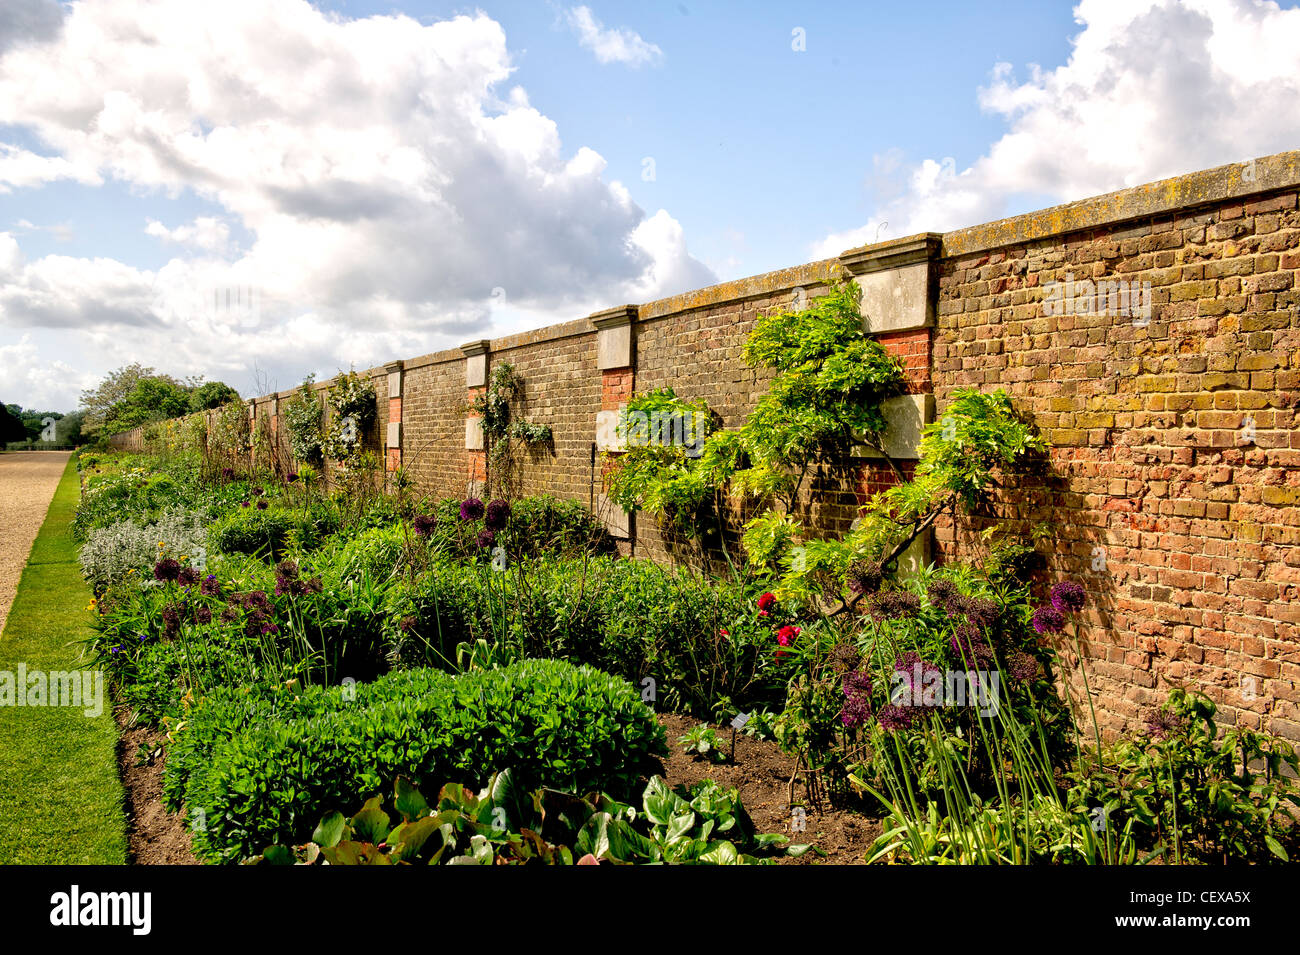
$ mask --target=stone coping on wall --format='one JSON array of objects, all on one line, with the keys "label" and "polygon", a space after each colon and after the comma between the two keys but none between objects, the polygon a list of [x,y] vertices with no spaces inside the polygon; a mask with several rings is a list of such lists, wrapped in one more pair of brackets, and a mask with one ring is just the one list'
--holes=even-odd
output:
[{"label": "stone coping on wall", "polygon": [[1084,230],[1170,214],[1198,207],[1300,186],[1300,149],[1247,161],[1201,170],[1013,217],[943,233],[941,256],[947,258],[1015,245]]},{"label": "stone coping on wall", "polygon": [[[1183,211],[1232,200],[1300,187],[1300,149],[1182,175],[983,224],[942,233],[926,233],[883,241],[848,250],[839,256],[722,283],[637,305],[636,322],[643,323],[692,311],[764,297],[802,287],[814,287],[847,276],[853,263],[879,262],[880,267],[893,267],[916,251],[938,243],[938,258],[945,259]],[[597,330],[588,317],[490,340],[490,353],[499,354],[516,348],[587,335],[594,337]],[[465,360],[464,351],[455,347],[404,360],[406,373],[428,366]],[[293,394],[297,387],[246,400],[261,402]],[[387,364],[360,372],[371,378],[387,374]],[[329,380],[314,383],[317,390],[328,388]]]}]

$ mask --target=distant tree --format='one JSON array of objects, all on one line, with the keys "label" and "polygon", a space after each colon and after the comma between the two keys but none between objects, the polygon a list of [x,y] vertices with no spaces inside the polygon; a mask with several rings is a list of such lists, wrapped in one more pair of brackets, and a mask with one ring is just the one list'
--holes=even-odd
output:
[{"label": "distant tree", "polygon": [[106,418],[100,428],[101,432],[108,435],[119,433],[150,421],[178,417],[190,411],[191,394],[185,387],[168,376],[140,378],[128,394],[109,408]]},{"label": "distant tree", "polygon": [[55,438],[60,445],[80,446],[86,442],[83,433],[83,425],[84,413],[76,411],[60,417],[56,425]]},{"label": "distant tree", "polygon": [[202,384],[195,388],[191,394],[191,402],[190,406],[192,411],[201,411],[216,408],[240,397],[238,392],[223,382],[215,381]]},{"label": "distant tree", "polygon": [[180,382],[168,375],[158,373],[154,368],[132,363],[110,373],[95,388],[82,391],[80,405],[85,414],[83,428],[89,434],[93,435],[100,432],[108,421],[114,408],[127,399],[141,380],[152,379],[165,381],[184,391],[184,387]]},{"label": "distant tree", "polygon": [[9,404],[6,408],[23,422],[26,431],[27,439],[35,442],[43,440],[42,435],[47,433],[48,429],[47,422],[56,422],[64,416],[62,412],[48,411],[38,411],[30,409],[25,409],[15,404]]},{"label": "distant tree", "polygon": [[9,442],[25,441],[27,437],[27,431],[21,419],[10,410],[10,406],[5,406],[0,412],[0,445]]}]

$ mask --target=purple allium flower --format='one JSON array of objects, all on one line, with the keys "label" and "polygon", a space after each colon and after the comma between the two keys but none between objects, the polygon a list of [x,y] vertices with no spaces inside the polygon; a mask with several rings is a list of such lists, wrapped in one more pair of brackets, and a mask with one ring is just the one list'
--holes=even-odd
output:
[{"label": "purple allium flower", "polygon": [[264,591],[258,590],[243,595],[241,602],[245,607],[253,610],[262,612],[269,611],[271,606],[267,595]]},{"label": "purple allium flower", "polygon": [[262,496],[264,492],[263,488],[259,487],[253,487],[250,492],[253,496],[258,497]]},{"label": "purple allium flower", "polygon": [[1154,740],[1164,740],[1171,736],[1181,734],[1187,727],[1187,719],[1181,715],[1160,710],[1155,713],[1147,722],[1147,733]]},{"label": "purple allium flower", "polygon": [[993,651],[977,627],[969,623],[957,625],[949,642],[954,653],[965,663],[983,663],[992,659]]},{"label": "purple allium flower", "polygon": [[220,619],[222,622],[231,623],[238,619],[239,615],[238,611],[233,607],[228,607],[220,613]]},{"label": "purple allium flower", "polygon": [[485,509],[483,502],[479,499],[473,497],[464,500],[460,508],[460,516],[462,520],[469,521],[476,521],[484,516]]},{"label": "purple allium flower", "polygon": [[950,613],[954,602],[961,596],[956,586],[949,578],[936,578],[927,586],[927,595],[932,605],[948,609]]},{"label": "purple allium flower", "polygon": [[191,567],[185,567],[178,572],[177,581],[180,585],[188,587],[198,583],[199,578],[198,571]]},{"label": "purple allium flower", "polygon": [[280,631],[278,625],[272,622],[268,622],[262,625],[261,632],[264,635],[269,635],[276,634]]},{"label": "purple allium flower", "polygon": [[1059,610],[1049,605],[1044,605],[1034,612],[1031,623],[1034,630],[1040,634],[1060,633],[1063,629],[1065,624],[1065,617]]},{"label": "purple allium flower", "polygon": [[485,512],[485,526],[494,531],[504,529],[511,515],[511,508],[508,502],[504,500],[498,499],[490,502],[487,506]]},{"label": "purple allium flower", "polygon": [[1010,677],[1017,682],[1026,682],[1037,678],[1040,673],[1040,667],[1038,662],[1031,654],[1021,651],[1013,654],[1008,662],[1007,670]]},{"label": "purple allium flower", "polygon": [[155,578],[160,581],[175,581],[178,579],[181,569],[179,562],[172,558],[164,558],[156,563],[153,573]]},{"label": "purple allium flower", "polygon": [[1001,613],[1001,609],[998,603],[990,598],[976,597],[962,599],[960,609],[971,623],[984,628],[993,628],[998,624]]},{"label": "purple allium flower", "polygon": [[922,675],[941,672],[938,666],[925,660],[915,651],[907,651],[897,657],[894,666],[896,672],[908,674],[909,678],[915,673],[919,665]]},{"label": "purple allium flower", "polygon": [[176,607],[169,606],[162,611],[162,616],[164,627],[164,635],[169,638],[173,637],[180,631],[180,614]]},{"label": "purple allium flower", "polygon": [[845,728],[852,729],[862,725],[871,717],[870,700],[866,697],[846,692],[840,715],[840,722]]},{"label": "purple allium flower", "polygon": [[477,533],[477,543],[482,548],[490,548],[494,546],[496,542],[496,531],[486,527]]},{"label": "purple allium flower", "polygon": [[423,514],[417,514],[413,519],[413,528],[416,534],[421,537],[427,537],[432,533],[436,526],[436,518]]},{"label": "purple allium flower", "polygon": [[259,510],[266,510],[269,506],[267,500],[258,500],[255,507]]},{"label": "purple allium flower", "polygon": [[892,732],[908,728],[913,724],[914,713],[911,709],[890,703],[882,707],[877,715],[877,720],[882,729],[888,732]]},{"label": "purple allium flower", "polygon": [[849,588],[853,593],[868,594],[878,592],[883,581],[883,574],[879,562],[857,561],[850,565],[846,573],[845,578]]},{"label": "purple allium flower", "polygon": [[268,620],[267,615],[259,610],[252,610],[245,621],[244,632],[249,637],[255,637],[263,633],[263,629]]},{"label": "purple allium flower", "polygon": [[200,593],[206,596],[220,596],[220,585],[216,576],[210,573],[203,581],[200,586]]},{"label": "purple allium flower", "polygon": [[869,611],[876,620],[891,619],[903,619],[911,617],[919,610],[920,600],[917,595],[905,590],[891,590],[878,592],[871,598]]},{"label": "purple allium flower", "polygon": [[245,500],[239,505],[243,508],[249,508],[251,505],[251,501]]},{"label": "purple allium flower", "polygon": [[871,697],[873,685],[871,675],[865,670],[854,670],[845,674],[842,685],[842,689],[845,699],[840,715],[841,724],[848,728],[854,728],[863,724],[871,715]]},{"label": "purple allium flower", "polygon": [[223,467],[221,470],[221,478],[227,481],[233,478],[234,474],[233,468],[229,467]]},{"label": "purple allium flower", "polygon": [[399,628],[406,633],[410,633],[414,631],[418,624],[418,619],[414,616],[404,616],[399,624]]},{"label": "purple allium flower", "polygon": [[277,574],[291,580],[297,579],[299,575],[299,568],[297,563],[292,560],[286,559],[276,565],[276,570]]},{"label": "purple allium flower", "polygon": [[1081,585],[1073,581],[1062,581],[1053,586],[1050,593],[1051,605],[1062,614],[1080,611],[1085,604],[1085,591]]},{"label": "purple allium flower", "polygon": [[212,617],[212,611],[207,607],[198,607],[195,611],[195,617],[198,623],[203,624],[207,624],[211,623]]},{"label": "purple allium flower", "polygon": [[291,474],[287,475],[286,480],[287,483],[294,483],[299,479],[299,475],[296,472]]}]

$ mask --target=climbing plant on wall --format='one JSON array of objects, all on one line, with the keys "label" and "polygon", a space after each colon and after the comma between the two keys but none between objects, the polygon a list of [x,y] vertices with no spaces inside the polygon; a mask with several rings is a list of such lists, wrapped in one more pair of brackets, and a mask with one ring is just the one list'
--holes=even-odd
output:
[{"label": "climbing plant on wall", "polygon": [[489,481],[508,494],[516,478],[517,452],[521,447],[544,445],[552,440],[552,431],[548,425],[529,422],[520,417],[517,406],[523,395],[523,381],[512,364],[503,362],[493,367],[485,389],[472,403],[471,408],[479,417],[489,461]]},{"label": "climbing plant on wall", "polygon": [[364,436],[377,415],[375,390],[372,381],[353,371],[338,376],[328,389],[326,401],[331,410],[330,420],[322,439],[322,451],[328,457],[345,465],[354,459],[363,446]]},{"label": "climbing plant on wall", "polygon": [[[864,331],[855,284],[844,282],[799,312],[774,313],[758,319],[743,352],[751,366],[772,368],[778,373],[743,425],[734,429],[708,429],[691,448],[660,440],[633,441],[639,423],[678,416],[707,414],[707,405],[678,398],[669,388],[633,397],[619,422],[628,449],[608,458],[613,466],[607,482],[610,499],[627,510],[643,510],[687,535],[702,524],[702,511],[712,508],[716,521],[727,495],[749,501],[763,511],[745,525],[744,544],[750,568],[777,579],[778,595],[810,602],[834,594],[850,607],[865,591],[862,583],[896,571],[897,557],[947,509],[975,504],[992,482],[994,470],[1015,468],[1031,453],[1045,451],[1045,442],[1017,416],[1005,392],[957,391],[940,421],[924,429],[915,479],[909,481],[886,451],[884,402],[904,392],[901,364]],[[795,515],[800,491],[814,465],[846,463],[856,445],[873,447],[900,482],[866,502],[852,531],[838,539],[815,540]]]},{"label": "climbing plant on wall", "polygon": [[[845,458],[855,444],[867,444],[884,451],[880,441],[886,424],[880,404],[904,390],[902,365],[863,330],[856,284],[845,283],[832,288],[801,311],[768,314],[757,321],[745,345],[744,356],[751,366],[775,369],[777,376],[743,425],[734,429],[717,429],[705,403],[683,401],[669,388],[632,398],[619,422],[628,450],[611,460],[616,465],[608,481],[608,495],[623,508],[645,510],[687,534],[700,523],[700,509],[716,503],[716,496],[729,492],[779,507],[783,513],[791,510],[813,465]],[[699,423],[693,430],[705,432],[702,442],[686,449],[653,434],[648,442],[632,440],[644,421],[673,421],[677,415]]]},{"label": "climbing plant on wall", "polygon": [[283,414],[291,452],[296,460],[309,463],[320,463],[324,438],[322,427],[323,410],[317,391],[312,387],[315,375],[309,375],[293,395],[284,402]]}]

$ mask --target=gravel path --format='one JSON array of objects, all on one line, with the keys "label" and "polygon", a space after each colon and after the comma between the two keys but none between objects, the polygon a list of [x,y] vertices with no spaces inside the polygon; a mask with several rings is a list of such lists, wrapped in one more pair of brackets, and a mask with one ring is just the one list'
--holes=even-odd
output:
[{"label": "gravel path", "polygon": [[0,454],[0,633],[3,628],[33,542],[39,530],[71,452],[13,452]]}]

